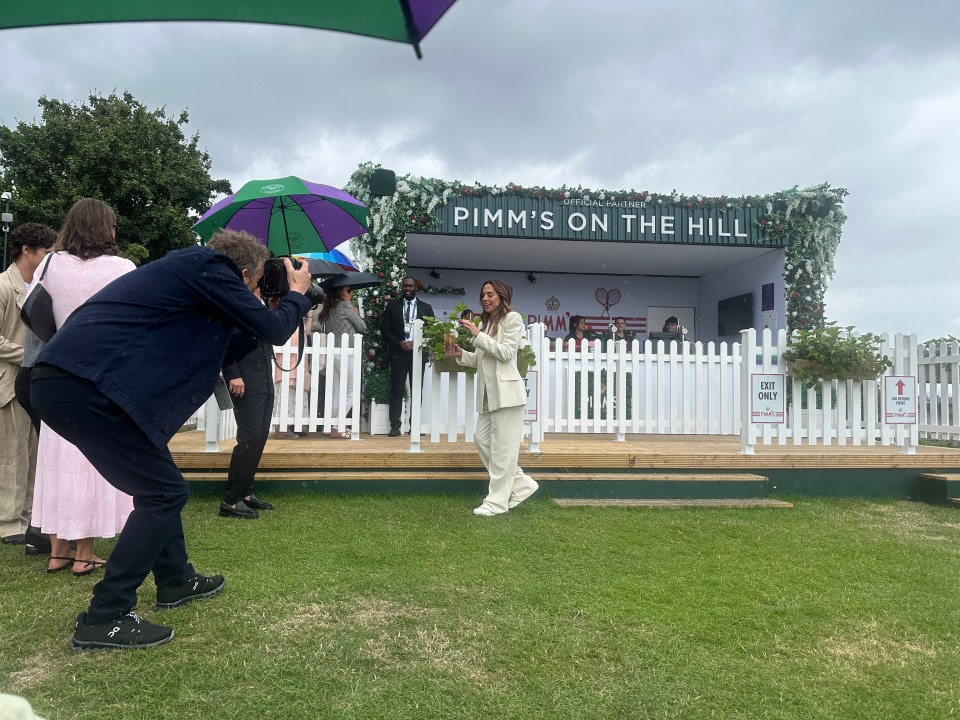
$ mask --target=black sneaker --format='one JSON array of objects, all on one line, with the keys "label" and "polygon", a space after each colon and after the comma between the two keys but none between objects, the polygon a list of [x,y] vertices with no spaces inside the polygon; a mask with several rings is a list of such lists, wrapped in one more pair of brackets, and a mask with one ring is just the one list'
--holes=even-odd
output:
[{"label": "black sneaker", "polygon": [[247,519],[258,519],[259,515],[258,511],[249,506],[242,500],[238,500],[233,508],[225,502],[221,503],[219,514],[222,517],[229,517]]},{"label": "black sneaker", "polygon": [[175,636],[173,628],[150,623],[142,619],[132,611],[111,621],[91,626],[84,624],[86,613],[81,613],[77,619],[73,636],[70,641],[70,647],[74,650],[80,652],[88,650],[112,648],[125,649],[136,649],[156,646],[167,642]]},{"label": "black sneaker", "polygon": [[400,428],[390,428],[392,429],[388,432],[388,436],[392,437],[396,437],[401,435],[401,433]]},{"label": "black sneaker", "polygon": [[157,587],[157,610],[176,608],[193,600],[215,596],[224,588],[225,580],[222,575],[206,576],[198,574],[181,586]]},{"label": "black sneaker", "polygon": [[252,494],[249,497],[244,499],[243,501],[247,507],[259,510],[271,510],[275,508],[271,503],[262,501],[256,495]]}]

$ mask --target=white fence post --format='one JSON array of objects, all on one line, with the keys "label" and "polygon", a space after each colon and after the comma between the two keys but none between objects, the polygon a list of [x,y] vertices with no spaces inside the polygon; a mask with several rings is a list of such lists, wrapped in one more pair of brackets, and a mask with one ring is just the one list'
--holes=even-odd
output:
[{"label": "white fence post", "polygon": [[756,349],[756,331],[752,328],[741,331],[741,352],[740,417],[741,429],[740,433],[741,443],[740,454],[755,454],[756,434],[756,429],[752,421],[750,409],[750,375],[755,363]]},{"label": "white fence post", "polygon": [[[421,452],[420,442],[421,422],[421,411],[423,368],[422,358],[423,354],[421,347],[423,340],[423,321],[417,318],[413,323],[413,365],[411,373],[410,390],[411,403],[410,408],[410,443],[409,452],[416,453]],[[433,403],[437,404],[438,398],[435,398]]]}]

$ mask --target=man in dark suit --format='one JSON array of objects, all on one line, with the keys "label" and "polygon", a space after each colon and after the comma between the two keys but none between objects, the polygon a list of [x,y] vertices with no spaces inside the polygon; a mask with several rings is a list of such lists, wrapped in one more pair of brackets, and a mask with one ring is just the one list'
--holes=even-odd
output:
[{"label": "man in dark suit", "polygon": [[239,362],[225,366],[223,372],[233,403],[237,426],[236,443],[231,458],[224,497],[219,510],[220,516],[247,519],[258,519],[260,510],[272,510],[272,504],[260,500],[253,492],[254,477],[269,434],[274,402],[273,363],[274,348],[270,343],[260,342],[257,349],[243,357]]},{"label": "man in dark suit", "polygon": [[307,262],[295,270],[289,259],[283,259],[290,291],[266,306],[253,295],[268,254],[262,244],[245,232],[218,231],[208,245],[176,250],[108,284],[74,312],[43,349],[32,372],[31,400],[42,421],[79,449],[110,484],[133,497],[134,506],[108,560],[104,577],[95,586],[89,608],[78,616],[70,645],[74,649],[151,647],[172,640],[174,629],[145,621],[133,612],[139,587],[151,571],[155,579],[157,609],[166,609],[218,594],[226,584],[222,575],[205,576],[196,572],[188,559],[181,516],[190,492],[167,446],[171,438],[212,392],[223,366],[235,362],[254,349],[259,339],[278,346],[286,342],[313,304],[305,295],[311,284]]},{"label": "man in dark suit", "polygon": [[408,380],[412,383],[413,345],[412,338],[414,320],[434,315],[434,311],[428,303],[418,300],[416,293],[416,284],[414,278],[406,277],[401,282],[401,298],[390,302],[385,309],[381,322],[381,334],[388,346],[391,371],[391,387],[389,403],[390,436],[400,436],[401,415],[404,387]]}]

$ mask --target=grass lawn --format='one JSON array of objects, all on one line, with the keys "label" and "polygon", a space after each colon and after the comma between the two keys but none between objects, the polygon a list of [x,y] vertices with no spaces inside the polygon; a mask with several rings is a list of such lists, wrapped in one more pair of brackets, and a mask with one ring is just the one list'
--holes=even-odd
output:
[{"label": "grass lawn", "polygon": [[532,500],[503,518],[476,518],[469,513],[477,498],[450,496],[343,496],[273,494],[277,508],[256,522],[220,519],[214,497],[194,497],[183,512],[191,559],[201,572],[223,572],[228,584],[220,597],[157,613],[152,579],[141,588],[139,609],[146,618],[176,627],[174,641],[151,650],[74,653],[66,646],[75,617],[86,605],[93,580],[43,572],[45,558],[25,558],[21,549],[3,546],[0,570],[0,689],[25,696],[48,720],[89,719],[279,718],[791,718],[938,719],[960,715],[960,511],[905,502],[794,498],[795,509],[702,509],[558,508],[546,499]]}]

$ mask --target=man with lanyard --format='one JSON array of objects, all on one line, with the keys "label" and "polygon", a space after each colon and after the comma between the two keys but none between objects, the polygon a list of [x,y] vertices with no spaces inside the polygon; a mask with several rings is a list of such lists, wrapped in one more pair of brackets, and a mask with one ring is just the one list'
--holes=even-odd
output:
[{"label": "man with lanyard", "polygon": [[409,380],[412,386],[413,342],[413,321],[428,316],[434,316],[433,308],[427,303],[416,298],[416,281],[410,277],[405,277],[401,283],[401,298],[390,302],[385,309],[381,322],[381,334],[388,346],[391,371],[391,387],[389,403],[390,436],[400,436],[401,415],[404,387]]}]

